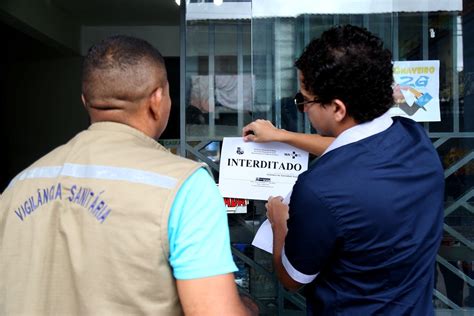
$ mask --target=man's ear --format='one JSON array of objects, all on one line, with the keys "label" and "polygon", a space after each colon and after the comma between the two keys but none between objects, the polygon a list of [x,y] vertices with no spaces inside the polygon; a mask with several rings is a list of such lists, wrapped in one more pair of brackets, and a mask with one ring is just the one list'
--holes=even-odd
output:
[{"label": "man's ear", "polygon": [[86,100],[84,94],[81,94],[81,98],[83,105],[86,109],[87,111],[87,105]]},{"label": "man's ear", "polygon": [[163,98],[163,89],[164,88],[160,87],[153,91],[149,98],[149,112],[151,116],[152,116],[154,120],[160,120],[160,109]]},{"label": "man's ear", "polygon": [[334,107],[334,117],[337,122],[342,122],[347,116],[347,110],[346,106],[344,102],[338,99],[334,99],[332,102],[332,104]]}]

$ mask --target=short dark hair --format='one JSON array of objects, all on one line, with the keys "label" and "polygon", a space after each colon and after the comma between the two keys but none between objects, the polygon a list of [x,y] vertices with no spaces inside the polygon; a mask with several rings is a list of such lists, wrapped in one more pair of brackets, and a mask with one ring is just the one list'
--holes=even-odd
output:
[{"label": "short dark hair", "polygon": [[347,113],[359,123],[371,120],[385,113],[393,104],[393,69],[390,50],[384,48],[382,40],[365,29],[357,26],[347,25],[334,27],[324,32],[320,38],[312,40],[295,63],[296,67],[302,72],[305,89],[309,91],[322,101],[323,106],[335,99],[339,99],[344,102],[347,108]]},{"label": "short dark hair", "polygon": [[166,81],[166,70],[164,60],[160,52],[148,42],[142,39],[123,35],[117,35],[106,38],[90,48],[83,62],[82,87],[82,91],[86,99],[90,101],[96,98],[111,98],[132,101],[138,97],[137,92],[145,80],[149,80],[151,71],[158,69],[160,73],[160,84],[163,85]]}]

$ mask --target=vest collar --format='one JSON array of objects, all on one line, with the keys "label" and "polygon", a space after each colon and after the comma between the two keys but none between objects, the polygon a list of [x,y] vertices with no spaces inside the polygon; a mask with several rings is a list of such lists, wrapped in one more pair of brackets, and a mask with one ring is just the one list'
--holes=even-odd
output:
[{"label": "vest collar", "polygon": [[125,133],[131,135],[140,140],[151,146],[164,151],[169,151],[165,148],[154,139],[148,136],[142,132],[135,128],[128,125],[122,123],[112,122],[107,122],[97,122],[90,125],[88,129],[90,131],[104,131]]}]

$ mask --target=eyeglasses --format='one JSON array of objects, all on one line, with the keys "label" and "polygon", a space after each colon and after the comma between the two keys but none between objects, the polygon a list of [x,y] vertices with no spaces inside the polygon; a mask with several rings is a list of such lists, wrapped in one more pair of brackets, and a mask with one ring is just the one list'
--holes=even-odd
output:
[{"label": "eyeglasses", "polygon": [[297,92],[294,98],[295,107],[296,106],[298,110],[302,113],[304,113],[304,106],[305,104],[316,103],[320,103],[320,100],[316,98],[313,100],[306,100],[301,92]]}]

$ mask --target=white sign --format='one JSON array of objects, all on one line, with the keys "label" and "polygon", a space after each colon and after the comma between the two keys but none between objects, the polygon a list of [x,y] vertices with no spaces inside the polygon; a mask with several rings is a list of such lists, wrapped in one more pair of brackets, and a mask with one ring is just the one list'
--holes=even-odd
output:
[{"label": "white sign", "polygon": [[270,221],[267,218],[262,224],[257,231],[255,236],[252,242],[252,245],[269,253],[273,253],[273,233]]},{"label": "white sign", "polygon": [[395,104],[389,111],[392,116],[402,116],[407,117],[419,122],[440,121],[439,78],[439,60],[432,61],[395,61],[393,70],[394,74],[394,98]]},{"label": "white sign", "polygon": [[[252,242],[252,245],[269,253],[273,253],[273,232],[270,221],[267,218],[262,224],[257,231],[255,236]],[[289,205],[290,200],[292,192],[291,190],[287,195],[282,201],[284,204]]]},{"label": "white sign", "polygon": [[289,145],[276,142],[266,143],[244,142],[241,137],[232,137],[228,138],[224,138],[221,154],[219,182],[219,188],[222,196],[227,197],[240,198],[258,200],[266,200],[271,196],[286,196],[293,186],[299,174],[307,170],[308,160],[308,153]]}]

